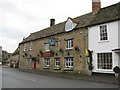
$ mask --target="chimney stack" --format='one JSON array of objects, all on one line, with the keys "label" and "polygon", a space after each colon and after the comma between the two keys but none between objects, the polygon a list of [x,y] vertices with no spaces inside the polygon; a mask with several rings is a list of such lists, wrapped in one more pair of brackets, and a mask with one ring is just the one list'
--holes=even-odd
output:
[{"label": "chimney stack", "polygon": [[97,12],[101,7],[101,1],[99,0],[92,0],[92,12]]},{"label": "chimney stack", "polygon": [[50,19],[50,26],[56,25],[55,24],[55,19]]}]

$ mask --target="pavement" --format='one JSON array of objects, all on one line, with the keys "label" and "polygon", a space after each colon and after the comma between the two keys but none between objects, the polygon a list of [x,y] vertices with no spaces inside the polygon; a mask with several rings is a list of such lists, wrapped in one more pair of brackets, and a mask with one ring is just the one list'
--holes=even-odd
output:
[{"label": "pavement", "polygon": [[[95,82],[102,83],[117,84],[118,84],[119,88],[120,86],[120,75],[119,78],[117,78],[112,74],[97,74],[95,73],[91,76],[89,75],[75,74],[62,73],[58,72],[60,73],[56,72],[43,71],[37,70],[33,70],[23,69],[17,68],[19,69],[15,68],[13,69],[21,71],[23,72],[34,73],[42,75],[47,75],[55,77],[69,78],[70,79],[81,80]],[[5,67],[8,68],[10,67]]]}]

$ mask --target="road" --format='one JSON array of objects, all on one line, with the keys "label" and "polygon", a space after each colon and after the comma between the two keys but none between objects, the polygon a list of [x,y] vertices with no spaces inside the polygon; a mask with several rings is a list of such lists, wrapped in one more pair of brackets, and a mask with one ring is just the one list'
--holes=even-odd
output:
[{"label": "road", "polygon": [[76,80],[64,78],[50,76],[37,74],[29,73],[16,70],[12,69],[12,68],[10,69],[6,68],[2,68],[2,88],[116,88],[119,86],[115,84],[99,83],[93,82],[80,80]]}]

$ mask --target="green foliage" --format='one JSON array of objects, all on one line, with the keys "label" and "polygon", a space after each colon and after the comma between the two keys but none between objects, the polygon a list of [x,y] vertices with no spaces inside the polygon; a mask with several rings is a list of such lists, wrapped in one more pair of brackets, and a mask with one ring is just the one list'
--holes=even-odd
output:
[{"label": "green foliage", "polygon": [[90,70],[93,70],[94,67],[92,63],[93,60],[92,55],[92,51],[90,51],[89,55],[90,53],[90,55],[88,63],[87,61],[88,65],[88,69]]},{"label": "green foliage", "polygon": [[38,53],[42,54],[44,53],[40,50],[40,52]]},{"label": "green foliage", "polygon": [[60,47],[59,52],[63,53],[63,49],[61,48]]},{"label": "green foliage", "polygon": [[54,51],[52,50],[50,50],[50,53],[54,54]]},{"label": "green foliage", "polygon": [[76,51],[78,51],[79,53],[80,50],[76,45],[75,50]]},{"label": "green foliage", "polygon": [[117,66],[116,65],[113,69],[114,72],[116,73],[120,73],[120,68]]}]

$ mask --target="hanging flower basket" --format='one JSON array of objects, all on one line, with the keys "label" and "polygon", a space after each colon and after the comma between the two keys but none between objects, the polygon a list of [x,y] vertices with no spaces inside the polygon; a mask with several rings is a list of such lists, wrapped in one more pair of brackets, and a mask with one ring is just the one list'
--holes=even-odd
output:
[{"label": "hanging flower basket", "polygon": [[76,45],[75,50],[76,51],[78,51],[79,53],[80,50]]},{"label": "hanging flower basket", "polygon": [[49,51],[51,52],[49,53],[54,54],[54,51],[52,50]]},{"label": "hanging flower basket", "polygon": [[115,66],[113,69],[113,70],[115,73],[115,77],[119,78],[117,77],[119,77],[120,69],[118,66]]},{"label": "hanging flower basket", "polygon": [[60,48],[59,51],[61,53],[63,53],[64,52],[62,48]]},{"label": "hanging flower basket", "polygon": [[26,56],[29,54],[25,53],[25,57]]},{"label": "hanging flower basket", "polygon": [[38,53],[43,54],[43,51],[39,50],[41,51]]}]

